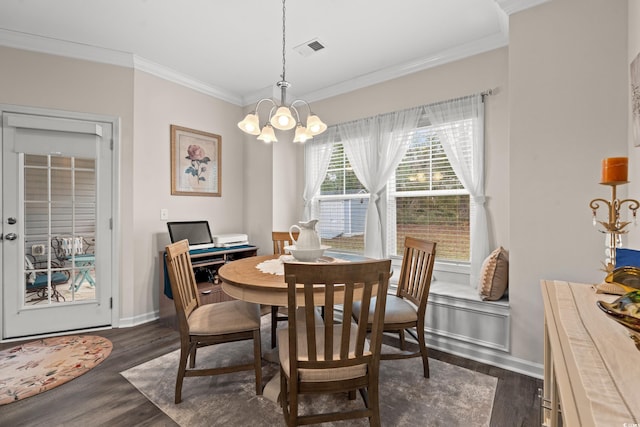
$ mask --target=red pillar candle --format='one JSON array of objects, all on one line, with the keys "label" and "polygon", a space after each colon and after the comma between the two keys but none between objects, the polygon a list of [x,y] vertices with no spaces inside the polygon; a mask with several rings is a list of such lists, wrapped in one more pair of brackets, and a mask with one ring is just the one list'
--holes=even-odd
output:
[{"label": "red pillar candle", "polygon": [[623,183],[627,182],[628,174],[628,157],[614,157],[612,158],[605,158],[602,162],[602,177],[601,182],[602,184]]}]

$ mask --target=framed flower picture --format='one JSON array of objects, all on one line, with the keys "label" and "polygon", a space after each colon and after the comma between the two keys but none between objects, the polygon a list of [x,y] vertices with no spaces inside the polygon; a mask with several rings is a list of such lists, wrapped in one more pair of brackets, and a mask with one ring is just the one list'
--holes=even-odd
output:
[{"label": "framed flower picture", "polygon": [[204,196],[221,196],[221,136],[214,134],[182,127],[175,125],[170,125],[171,137],[171,195]]}]

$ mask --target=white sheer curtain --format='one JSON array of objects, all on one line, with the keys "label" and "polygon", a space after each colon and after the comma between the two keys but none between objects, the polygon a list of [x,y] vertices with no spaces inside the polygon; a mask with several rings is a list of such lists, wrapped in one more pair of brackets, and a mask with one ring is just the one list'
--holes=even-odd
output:
[{"label": "white sheer curtain", "polygon": [[303,219],[308,220],[312,219],[313,211],[313,206],[312,204],[314,195],[318,194],[323,181],[324,181],[331,158],[333,145],[335,141],[337,130],[335,126],[328,128],[323,134],[315,137],[310,141],[305,144],[305,186],[303,194],[304,208]]},{"label": "white sheer curtain", "polygon": [[436,104],[424,106],[426,113],[430,121],[438,133],[441,142],[449,161],[460,180],[471,196],[470,253],[470,280],[473,287],[478,283],[480,270],[484,259],[490,254],[484,186],[484,106],[482,95],[478,94]]},{"label": "white sheer curtain", "polygon": [[365,244],[364,255],[373,258],[382,258],[386,256],[386,248],[383,244],[382,219],[382,208],[380,204],[380,196],[388,181],[406,152],[419,119],[423,111],[423,107],[417,107],[407,110],[381,115],[339,125],[338,128],[347,157],[357,177],[370,194],[365,226]]}]

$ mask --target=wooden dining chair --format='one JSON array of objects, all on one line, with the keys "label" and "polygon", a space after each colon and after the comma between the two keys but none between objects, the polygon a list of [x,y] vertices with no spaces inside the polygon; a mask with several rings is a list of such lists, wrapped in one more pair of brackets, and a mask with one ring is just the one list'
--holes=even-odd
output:
[{"label": "wooden dining chair", "polygon": [[[323,264],[285,263],[285,280],[287,284],[289,317],[288,327],[278,330],[281,386],[280,399],[286,423],[290,426],[360,418],[368,418],[371,426],[380,426],[380,408],[378,392],[379,370],[383,315],[390,273],[391,260],[370,260],[361,262]],[[299,415],[299,395],[310,394],[347,392],[349,399],[355,399],[355,390],[360,391],[364,404],[341,411],[321,412],[305,411],[304,415]],[[372,297],[376,297],[371,314],[373,320],[369,342],[367,338],[368,326],[366,321],[355,324],[351,319],[353,304],[357,300],[368,311]],[[334,319],[334,304],[343,304],[342,323]],[[317,316],[316,306],[325,306],[324,321]]]},{"label": "wooden dining chair", "polygon": [[[388,295],[384,318],[384,332],[395,332],[399,334],[401,352],[385,353],[381,355],[381,360],[403,359],[417,357],[422,357],[423,365],[423,374],[425,378],[429,378],[429,371],[428,354],[425,341],[424,330],[426,311],[436,251],[436,243],[406,236],[404,246],[404,251],[397,291],[395,295]],[[405,330],[418,341],[418,351],[406,351]],[[356,303],[353,313],[353,317],[357,322],[361,315],[361,306]],[[369,323],[373,322],[373,317],[369,314]],[[412,328],[416,330],[414,336],[412,332]]]},{"label": "wooden dining chair", "polygon": [[[261,314],[271,313],[271,348],[275,348],[277,341],[276,336],[277,326],[279,321],[285,321],[288,319],[286,307],[270,306],[264,304],[261,308]],[[292,245],[294,244],[288,231],[280,232],[282,231],[272,231],[273,253],[276,255],[282,255],[286,254],[285,246]],[[292,232],[293,238],[297,239],[299,235],[299,232]]]},{"label": "wooden dining chair", "polygon": [[[259,305],[238,300],[202,305],[200,299],[189,253],[188,240],[182,240],[166,247],[166,260],[180,333],[180,357],[175,389],[175,404],[180,403],[184,377],[217,375],[246,370],[255,370],[256,394],[262,394],[261,350],[260,325]],[[253,362],[213,368],[195,369],[197,348],[206,346],[237,341],[253,339]],[[190,363],[187,370],[188,358]]]},{"label": "wooden dining chair", "polygon": [[[292,240],[290,235],[288,231],[280,232],[282,231],[272,231],[273,252],[274,254],[281,255],[286,254],[285,246],[289,246],[295,244]],[[299,232],[292,232],[293,238],[296,239],[299,237]]]}]

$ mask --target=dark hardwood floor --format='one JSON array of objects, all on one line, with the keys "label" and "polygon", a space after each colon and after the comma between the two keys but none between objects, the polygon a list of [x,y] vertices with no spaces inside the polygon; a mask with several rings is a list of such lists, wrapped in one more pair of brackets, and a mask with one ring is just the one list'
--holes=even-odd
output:
[{"label": "dark hardwood floor", "polygon": [[[160,321],[156,321],[135,327],[92,332],[91,334],[104,336],[113,342],[113,353],[101,364],[84,375],[56,388],[32,397],[0,407],[0,426],[81,426],[85,427],[110,426],[176,426],[174,422],[141,394],[118,373],[179,348],[178,333],[166,327]],[[543,385],[541,380],[437,351],[431,349],[430,357],[496,377],[498,381],[492,414],[491,427],[539,426],[539,403],[536,390]],[[0,343],[0,351],[20,343]],[[213,419],[210,425],[216,425]]]}]

